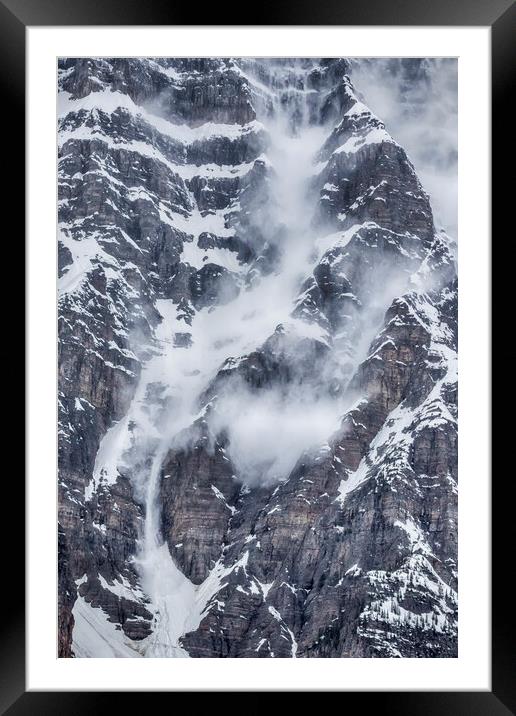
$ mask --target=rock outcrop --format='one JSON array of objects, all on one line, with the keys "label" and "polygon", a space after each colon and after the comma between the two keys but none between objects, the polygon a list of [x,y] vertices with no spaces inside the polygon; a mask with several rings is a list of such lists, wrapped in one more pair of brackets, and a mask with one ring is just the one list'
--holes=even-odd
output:
[{"label": "rock outcrop", "polygon": [[406,153],[358,97],[349,74],[357,60],[146,59],[61,59],[59,73],[59,656],[322,657],[451,657],[457,655],[457,284],[451,241],[435,229],[429,200]]}]

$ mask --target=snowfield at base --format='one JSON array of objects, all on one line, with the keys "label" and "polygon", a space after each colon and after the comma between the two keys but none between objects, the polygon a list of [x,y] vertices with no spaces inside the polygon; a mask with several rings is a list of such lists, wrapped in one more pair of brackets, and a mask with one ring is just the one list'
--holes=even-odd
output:
[{"label": "snowfield at base", "polygon": [[94,608],[82,597],[78,596],[72,611],[75,620],[73,632],[72,648],[76,657],[81,658],[133,658],[141,656],[134,648],[135,643],[125,637],[120,627],[109,621],[108,617],[100,607]]}]

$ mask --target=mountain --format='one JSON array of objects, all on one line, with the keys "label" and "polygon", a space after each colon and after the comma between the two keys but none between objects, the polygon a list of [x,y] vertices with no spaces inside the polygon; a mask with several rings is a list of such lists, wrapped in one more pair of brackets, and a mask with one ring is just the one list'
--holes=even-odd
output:
[{"label": "mountain", "polygon": [[[59,529],[59,657],[452,657],[457,655],[457,287],[453,240],[435,228],[430,202],[407,155],[365,103],[352,81],[357,59],[92,59],[59,60]],[[406,82],[425,80],[425,63],[407,59]]]}]

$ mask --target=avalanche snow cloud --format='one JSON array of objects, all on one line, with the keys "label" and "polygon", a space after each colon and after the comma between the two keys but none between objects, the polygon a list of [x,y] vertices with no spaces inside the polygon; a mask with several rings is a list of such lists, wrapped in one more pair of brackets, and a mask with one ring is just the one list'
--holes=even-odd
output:
[{"label": "avalanche snow cloud", "polygon": [[59,62],[59,526],[59,656],[64,657],[276,657],[452,657],[457,655],[457,454],[456,61],[445,59],[62,58]]}]

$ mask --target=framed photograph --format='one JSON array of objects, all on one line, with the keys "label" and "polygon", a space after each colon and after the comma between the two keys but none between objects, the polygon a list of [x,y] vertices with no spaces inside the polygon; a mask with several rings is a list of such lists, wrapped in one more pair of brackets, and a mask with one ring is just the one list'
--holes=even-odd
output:
[{"label": "framed photograph", "polygon": [[[396,7],[370,1],[357,7],[282,7],[249,25],[226,24],[211,10],[192,26],[193,13],[150,3],[73,4],[2,1],[2,54],[13,182],[8,200],[26,216],[27,347],[26,556],[18,539],[7,545],[10,592],[26,578],[26,604],[11,599],[1,647],[2,713],[77,712],[110,709],[110,692],[346,691],[394,713],[516,714],[509,645],[514,632],[507,596],[507,553],[510,500],[491,487],[491,224],[510,207],[510,183],[500,177],[508,163],[506,122],[514,63],[514,5],[509,2]],[[23,504],[20,479],[8,503]]]}]

